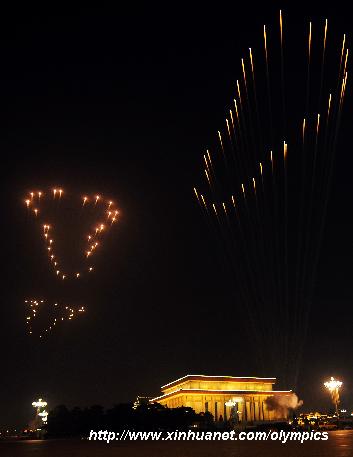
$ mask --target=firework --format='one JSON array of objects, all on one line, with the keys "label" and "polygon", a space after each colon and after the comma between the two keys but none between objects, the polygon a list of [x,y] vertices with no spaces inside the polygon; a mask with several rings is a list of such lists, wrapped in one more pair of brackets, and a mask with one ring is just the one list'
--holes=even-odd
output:
[{"label": "firework", "polygon": [[[104,234],[107,230],[105,223],[110,222],[109,226],[116,222],[119,212],[114,206],[114,202],[99,195],[85,196],[81,198],[74,198],[66,194],[62,188],[54,188],[47,191],[29,192],[29,197],[24,200],[27,208],[36,216],[40,223],[42,236],[46,253],[47,252],[49,263],[55,275],[61,280],[68,279],[80,279],[94,270],[91,258],[103,241]],[[76,244],[81,247],[81,259],[76,262],[80,264],[79,271],[73,265],[71,268],[60,253],[56,235],[56,230],[63,224],[67,225],[68,221],[62,215],[65,209],[71,214],[75,215],[80,221],[87,221],[88,227],[88,233],[86,232]],[[73,230],[73,227],[67,227],[70,234]],[[89,257],[89,263],[86,262]]]},{"label": "firework", "polygon": [[74,307],[58,304],[60,303],[49,303],[45,300],[41,299],[29,299],[25,301],[26,319],[25,319],[28,335],[40,338],[43,338],[56,329],[59,325],[77,318],[85,312],[85,306]]},{"label": "firework", "polygon": [[[348,79],[347,65],[349,53],[344,34],[342,47],[330,41],[327,19],[321,26],[320,34],[314,35],[311,21],[306,29],[307,39],[303,48],[296,46],[297,55],[286,54],[287,34],[285,16],[281,10],[275,32],[264,25],[262,50],[257,53],[254,47],[249,48],[248,58],[242,58],[239,70],[241,77],[236,82],[232,105],[235,117],[229,109],[231,122],[226,118],[225,125],[216,131],[211,164],[209,148],[202,156],[203,183],[193,189],[196,200],[213,231],[219,237],[234,276],[239,306],[246,310],[253,334],[257,352],[264,352],[259,356],[268,366],[272,364],[279,377],[296,384],[308,324],[308,320],[325,220],[336,145]],[[295,81],[295,86],[286,86],[286,64],[304,60],[303,82]],[[274,94],[274,87],[280,87],[279,93]],[[247,69],[251,70],[251,78],[247,78]]]}]

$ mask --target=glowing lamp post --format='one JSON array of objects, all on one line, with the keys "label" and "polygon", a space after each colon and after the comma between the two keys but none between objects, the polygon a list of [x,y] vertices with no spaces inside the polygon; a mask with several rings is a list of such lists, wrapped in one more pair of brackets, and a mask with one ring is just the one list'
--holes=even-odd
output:
[{"label": "glowing lamp post", "polygon": [[36,408],[36,416],[37,422],[39,418],[40,418],[43,424],[45,424],[47,423],[47,419],[48,413],[45,409],[46,405],[47,407],[47,402],[43,401],[41,398],[36,401],[32,402],[32,406]]},{"label": "glowing lamp post", "polygon": [[339,395],[339,390],[342,386],[343,383],[340,381],[333,378],[335,377],[331,377],[330,381],[325,382],[324,385],[329,391],[331,395],[332,401],[333,402],[335,406],[336,416],[339,417],[339,412],[338,408],[340,400]]},{"label": "glowing lamp post", "polygon": [[239,416],[241,413],[242,412],[238,411],[238,403],[244,402],[242,398],[235,397],[225,402],[225,406],[230,407],[231,407],[231,415],[230,419],[235,422],[238,423],[240,419]]}]

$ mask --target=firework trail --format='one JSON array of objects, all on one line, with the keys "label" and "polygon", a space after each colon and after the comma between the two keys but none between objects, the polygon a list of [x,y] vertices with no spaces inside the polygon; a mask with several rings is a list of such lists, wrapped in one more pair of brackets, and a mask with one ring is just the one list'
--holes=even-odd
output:
[{"label": "firework trail", "polygon": [[[301,47],[297,29],[294,36],[295,47],[291,46],[284,13],[280,11],[278,24],[272,28],[265,25],[263,29],[263,42],[258,53],[255,47],[249,48],[248,58],[241,58],[240,77],[236,82],[233,99],[224,126],[218,130],[214,144],[203,157],[204,181],[194,188],[194,195],[209,226],[216,235],[229,262],[238,298],[235,305],[246,311],[259,359],[266,360],[267,369],[276,374],[283,383],[296,387],[305,342],[326,215],[336,147],[347,85],[349,52],[345,34],[341,43],[329,34],[329,25],[327,19],[316,28],[310,21],[305,27],[305,38]],[[302,82],[296,77],[303,61]]]}]

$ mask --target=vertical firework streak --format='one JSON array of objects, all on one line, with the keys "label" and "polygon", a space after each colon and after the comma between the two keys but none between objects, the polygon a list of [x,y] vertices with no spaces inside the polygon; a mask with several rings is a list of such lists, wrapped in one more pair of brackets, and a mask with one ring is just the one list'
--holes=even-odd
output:
[{"label": "vertical firework streak", "polygon": [[[304,101],[300,99],[301,92],[296,80],[286,87],[287,61],[297,67],[304,50],[295,46],[299,56],[287,55],[287,35],[283,13],[279,13],[279,43],[280,55],[276,60],[276,43],[269,38],[269,28],[263,27],[263,53],[256,54],[250,47],[248,58],[241,58],[240,79],[236,80],[233,102],[224,126],[217,133],[218,145],[214,152],[207,151],[203,158],[206,187],[202,192],[194,187],[194,193],[206,220],[218,238],[226,257],[231,265],[238,294],[236,305],[247,313],[260,361],[273,362],[267,366],[286,383],[296,384],[307,330],[321,243],[324,229],[337,140],[347,84],[348,51],[344,34],[342,48],[328,38],[328,21],[325,20],[322,34],[313,35],[313,25],[309,23],[304,51],[307,56],[303,72]],[[273,94],[275,85],[281,88],[279,97]],[[319,49],[318,59],[313,49]]]}]

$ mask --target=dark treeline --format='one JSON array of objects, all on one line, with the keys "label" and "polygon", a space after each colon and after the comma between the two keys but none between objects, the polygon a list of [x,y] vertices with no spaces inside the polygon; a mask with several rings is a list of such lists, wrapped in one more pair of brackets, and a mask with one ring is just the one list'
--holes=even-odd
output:
[{"label": "dark treeline", "polygon": [[105,410],[101,405],[96,405],[83,409],[76,407],[70,410],[66,406],[62,405],[56,407],[48,414],[47,435],[51,437],[88,436],[90,431],[108,430],[117,431],[126,429],[147,431],[158,430],[185,430],[195,424],[203,428],[208,428],[212,426],[213,420],[213,416],[209,413],[203,413],[197,414],[192,408],[184,407],[169,409],[159,404],[143,404],[134,409],[132,404],[118,404],[111,409]]}]

